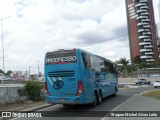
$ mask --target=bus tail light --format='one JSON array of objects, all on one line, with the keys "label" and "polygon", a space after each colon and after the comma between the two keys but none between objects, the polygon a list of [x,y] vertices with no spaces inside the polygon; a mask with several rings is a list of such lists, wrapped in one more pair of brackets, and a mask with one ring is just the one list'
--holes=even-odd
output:
[{"label": "bus tail light", "polygon": [[48,89],[47,82],[45,82],[45,89],[46,95],[50,96]]},{"label": "bus tail light", "polygon": [[77,96],[81,95],[83,93],[83,89],[82,82],[80,81],[78,81],[78,89],[76,95]]}]

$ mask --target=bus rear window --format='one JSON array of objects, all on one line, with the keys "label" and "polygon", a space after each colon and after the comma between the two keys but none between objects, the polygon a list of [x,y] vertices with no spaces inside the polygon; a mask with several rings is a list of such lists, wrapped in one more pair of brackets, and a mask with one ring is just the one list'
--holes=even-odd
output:
[{"label": "bus rear window", "polygon": [[45,63],[48,64],[63,64],[72,63],[76,63],[77,61],[76,51],[74,50],[65,50],[61,51],[51,52],[46,54],[46,58]]}]

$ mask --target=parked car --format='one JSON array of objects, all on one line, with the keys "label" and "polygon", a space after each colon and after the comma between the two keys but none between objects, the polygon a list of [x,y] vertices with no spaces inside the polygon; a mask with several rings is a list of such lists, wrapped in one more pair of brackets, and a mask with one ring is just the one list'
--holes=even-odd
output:
[{"label": "parked car", "polygon": [[160,81],[155,81],[154,84],[154,88],[160,87]]},{"label": "parked car", "polygon": [[141,78],[139,79],[134,81],[134,83],[139,84],[150,84],[152,82],[145,80],[147,79]]}]

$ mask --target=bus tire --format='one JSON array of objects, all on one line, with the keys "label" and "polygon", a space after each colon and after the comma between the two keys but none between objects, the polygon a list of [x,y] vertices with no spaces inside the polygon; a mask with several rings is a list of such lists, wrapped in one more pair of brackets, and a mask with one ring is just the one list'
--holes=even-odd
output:
[{"label": "bus tire", "polygon": [[94,94],[92,106],[94,107],[97,106],[98,102],[97,103],[98,99],[96,91]]},{"label": "bus tire", "polygon": [[100,105],[102,102],[102,93],[103,92],[99,91],[97,104]]}]

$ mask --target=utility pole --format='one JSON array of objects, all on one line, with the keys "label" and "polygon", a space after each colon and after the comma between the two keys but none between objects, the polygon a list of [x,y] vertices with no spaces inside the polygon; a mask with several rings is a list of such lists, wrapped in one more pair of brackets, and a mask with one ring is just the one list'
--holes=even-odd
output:
[{"label": "utility pole", "polygon": [[[9,17],[11,16],[7,16],[7,17],[0,19],[1,21],[1,29],[2,33],[1,31],[2,35],[1,34],[2,38],[2,45],[3,57],[2,55],[3,61],[3,70],[5,74],[5,70],[4,57],[4,49],[3,36],[3,28],[2,21],[8,18]],[[2,87],[4,83],[3,84],[3,79],[2,82]]]},{"label": "utility pole", "polygon": [[11,16],[7,16],[7,17],[0,19],[1,21],[1,25],[2,33],[1,37],[2,35],[2,45],[3,57],[2,55],[3,61],[3,70],[5,74],[5,69],[4,56],[4,49],[3,36],[3,25],[2,24],[3,20],[7,19],[7,18]]}]

